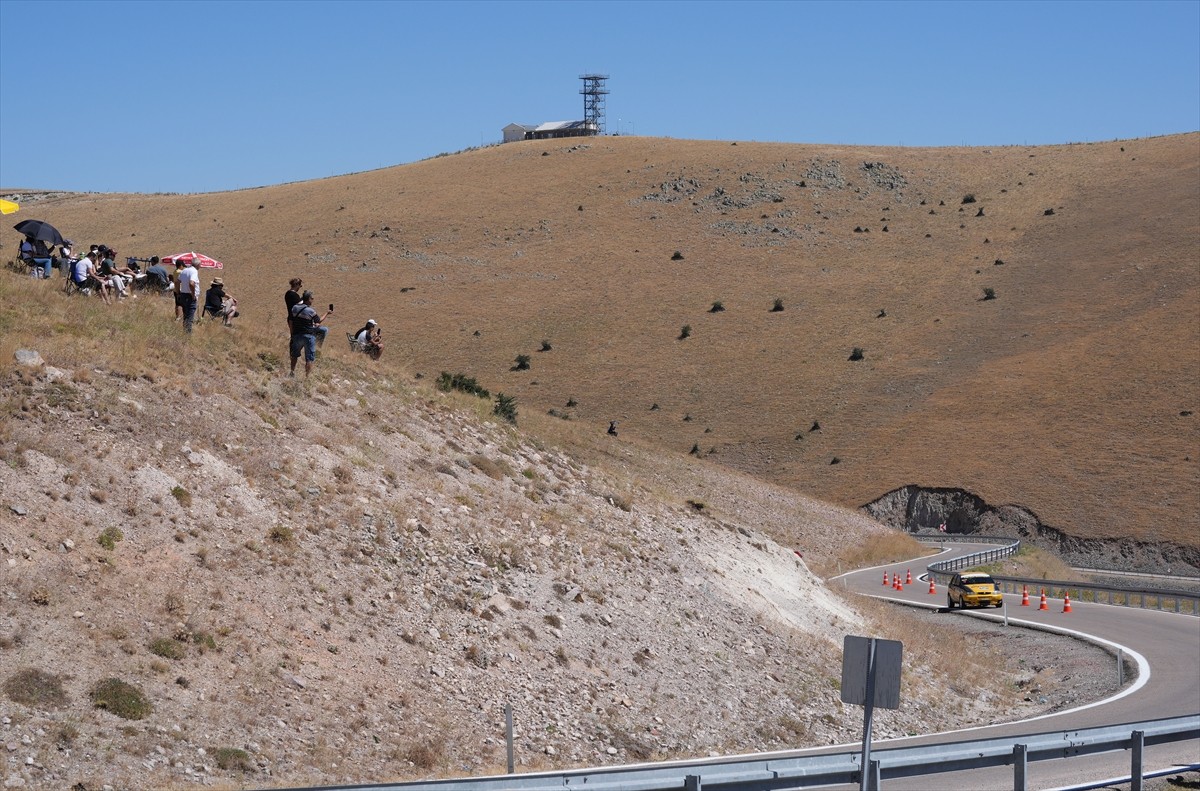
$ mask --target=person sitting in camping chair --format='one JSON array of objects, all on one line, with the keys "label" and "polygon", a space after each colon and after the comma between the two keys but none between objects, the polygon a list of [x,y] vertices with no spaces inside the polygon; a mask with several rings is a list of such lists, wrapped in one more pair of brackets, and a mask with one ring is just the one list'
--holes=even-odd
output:
[{"label": "person sitting in camping chair", "polygon": [[369,319],[364,327],[352,336],[352,348],[357,351],[361,351],[376,360],[380,358],[383,350],[382,333],[374,319]]},{"label": "person sitting in camping chair", "polygon": [[99,277],[95,265],[96,251],[89,251],[85,256],[77,261],[70,280],[75,288],[86,293],[86,290],[95,289],[106,303],[110,303],[107,283]]},{"label": "person sitting in camping chair", "polygon": [[237,309],[237,300],[233,295],[225,292],[222,278],[214,278],[205,296],[205,300],[201,316],[210,315],[216,318],[221,318],[224,326],[232,326],[232,319],[240,315]]}]

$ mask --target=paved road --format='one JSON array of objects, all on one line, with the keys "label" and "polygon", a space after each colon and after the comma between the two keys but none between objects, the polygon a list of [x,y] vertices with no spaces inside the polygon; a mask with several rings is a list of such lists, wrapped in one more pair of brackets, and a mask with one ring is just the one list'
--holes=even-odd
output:
[{"label": "paved road", "polygon": [[[1021,607],[1019,593],[1004,596],[1010,623],[1079,631],[1141,659],[1141,678],[1113,698],[1069,711],[1021,722],[979,728],[950,735],[932,735],[875,743],[877,749],[935,742],[962,741],[1110,725],[1136,721],[1200,713],[1200,619],[1196,616],[1072,601],[1072,613],[1064,613],[1062,600],[1049,600],[1049,611],[1039,611],[1031,590],[1032,607]],[[937,556],[850,573],[837,578],[837,583],[868,596],[942,608],[946,618],[975,617],[1003,620],[1000,609],[947,611],[945,586],[939,585],[937,595],[928,595],[928,581],[897,591],[882,586],[882,572],[901,574],[911,568],[915,578],[930,563],[996,547],[992,545],[956,544]],[[1129,774],[1128,754],[1116,753],[1083,759],[1041,762],[1029,765],[1030,788],[1067,787],[1088,778],[1101,779]],[[937,775],[910,780],[884,781],[884,789],[1012,789],[1011,771]],[[1200,763],[1200,742],[1193,741],[1146,749],[1147,769]]]}]

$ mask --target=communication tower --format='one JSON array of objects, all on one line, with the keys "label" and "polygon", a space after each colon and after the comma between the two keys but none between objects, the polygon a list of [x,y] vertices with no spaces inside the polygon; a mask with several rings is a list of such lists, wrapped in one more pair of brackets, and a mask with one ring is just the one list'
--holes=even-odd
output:
[{"label": "communication tower", "polygon": [[580,91],[584,98],[584,121],[591,134],[596,135],[604,134],[605,96],[610,93],[605,86],[609,75],[593,74],[580,75],[584,87]]}]

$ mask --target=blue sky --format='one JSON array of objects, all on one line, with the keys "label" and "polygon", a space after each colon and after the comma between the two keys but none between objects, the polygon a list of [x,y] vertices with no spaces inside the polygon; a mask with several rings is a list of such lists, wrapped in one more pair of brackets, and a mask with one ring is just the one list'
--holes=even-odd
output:
[{"label": "blue sky", "polygon": [[599,72],[608,76],[607,131],[678,138],[923,146],[1065,143],[1167,134],[1200,130],[1200,2],[569,2],[252,2],[0,0],[0,186],[116,192],[204,192],[297,181],[395,165],[498,140],[504,124],[582,118],[579,74]]}]

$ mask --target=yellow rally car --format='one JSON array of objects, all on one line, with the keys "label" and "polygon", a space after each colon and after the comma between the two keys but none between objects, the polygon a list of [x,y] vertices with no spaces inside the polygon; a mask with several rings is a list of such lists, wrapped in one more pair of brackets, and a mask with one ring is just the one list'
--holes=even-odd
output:
[{"label": "yellow rally car", "polygon": [[1002,593],[997,589],[995,582],[989,574],[981,572],[964,572],[953,576],[948,588],[948,607],[952,610],[957,606],[962,607],[991,605],[999,608],[1003,603]]}]

